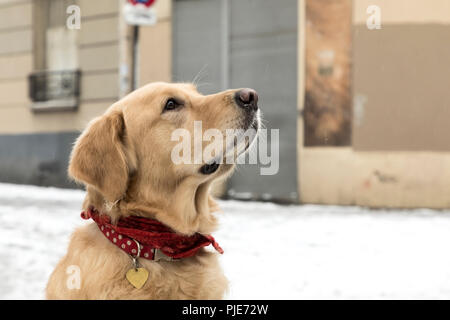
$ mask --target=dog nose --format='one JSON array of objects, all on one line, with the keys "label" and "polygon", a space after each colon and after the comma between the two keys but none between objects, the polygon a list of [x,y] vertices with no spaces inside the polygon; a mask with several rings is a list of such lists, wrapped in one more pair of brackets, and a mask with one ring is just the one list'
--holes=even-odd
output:
[{"label": "dog nose", "polygon": [[239,90],[235,94],[235,100],[238,106],[246,110],[251,111],[256,111],[258,108],[257,101],[258,103],[258,95],[256,91],[252,89],[247,88]]}]

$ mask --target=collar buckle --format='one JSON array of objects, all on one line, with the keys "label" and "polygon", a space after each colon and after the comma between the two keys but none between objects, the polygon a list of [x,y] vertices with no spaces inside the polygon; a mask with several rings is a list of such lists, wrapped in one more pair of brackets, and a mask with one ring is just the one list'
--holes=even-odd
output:
[{"label": "collar buckle", "polygon": [[179,259],[175,259],[164,254],[160,249],[154,248],[153,251],[153,260],[157,262],[158,261],[176,261]]}]

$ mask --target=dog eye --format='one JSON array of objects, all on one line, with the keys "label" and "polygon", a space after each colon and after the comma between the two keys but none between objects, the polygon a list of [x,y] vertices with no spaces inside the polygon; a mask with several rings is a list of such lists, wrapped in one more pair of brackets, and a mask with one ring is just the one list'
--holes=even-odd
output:
[{"label": "dog eye", "polygon": [[166,111],[174,110],[175,109],[182,105],[181,104],[177,102],[174,98],[169,98],[171,99],[168,99],[164,107],[163,112]]},{"label": "dog eye", "polygon": [[208,175],[214,173],[219,168],[219,164],[217,162],[213,162],[213,163],[204,165],[200,168],[200,172],[205,175]]}]

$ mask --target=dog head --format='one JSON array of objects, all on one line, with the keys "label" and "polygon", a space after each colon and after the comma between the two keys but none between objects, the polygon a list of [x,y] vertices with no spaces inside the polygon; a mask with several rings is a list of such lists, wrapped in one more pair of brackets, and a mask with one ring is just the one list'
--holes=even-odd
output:
[{"label": "dog head", "polygon": [[[69,167],[69,175],[76,180],[87,185],[89,192],[97,194],[95,198],[111,204],[120,201],[121,214],[127,211],[149,212],[178,231],[188,233],[195,232],[207,228],[211,221],[209,191],[212,181],[229,174],[234,166],[234,160],[247,149],[255,138],[260,125],[256,91],[249,89],[230,90],[210,95],[201,95],[192,84],[151,83],[133,92],[110,107],[105,114],[93,120],[79,137],[72,151]],[[86,203],[97,207],[100,203]],[[102,211],[111,211],[103,206]]]}]

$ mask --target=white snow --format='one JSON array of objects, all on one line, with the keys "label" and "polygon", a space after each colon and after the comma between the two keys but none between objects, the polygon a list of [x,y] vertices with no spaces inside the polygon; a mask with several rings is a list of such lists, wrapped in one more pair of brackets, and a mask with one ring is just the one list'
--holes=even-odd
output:
[{"label": "white snow", "polygon": [[[367,208],[306,205],[302,206],[283,206],[267,203],[220,201],[224,213],[220,214],[221,226],[214,236],[225,251],[221,261],[231,285],[227,299],[366,299],[450,299],[450,212],[424,209],[412,210],[371,210]],[[42,299],[47,278],[60,257],[65,253],[70,234],[75,227],[89,222],[83,221],[79,215],[84,191],[5,184],[0,184],[0,299]]]}]

